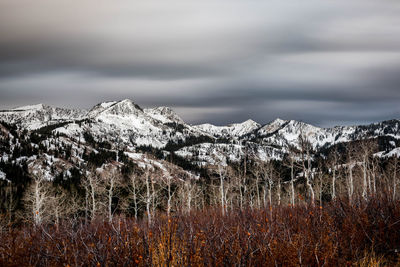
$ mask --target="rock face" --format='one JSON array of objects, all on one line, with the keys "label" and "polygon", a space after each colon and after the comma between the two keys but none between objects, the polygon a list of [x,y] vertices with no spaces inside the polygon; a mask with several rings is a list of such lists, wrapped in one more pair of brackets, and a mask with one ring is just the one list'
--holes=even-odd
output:
[{"label": "rock face", "polygon": [[51,132],[64,135],[72,142],[90,142],[84,138],[90,136],[96,141],[109,143],[112,149],[119,149],[123,147],[130,151],[134,151],[138,147],[148,146],[162,150],[166,153],[172,152],[200,165],[215,164],[229,160],[233,161],[241,159],[245,155],[250,155],[262,160],[281,159],[289,147],[299,147],[299,137],[304,136],[312,145],[315,151],[327,148],[338,143],[353,141],[367,138],[386,137],[392,140],[388,143],[389,149],[381,155],[390,155],[390,150],[397,151],[400,137],[400,120],[394,120],[360,126],[342,126],[331,128],[320,128],[298,121],[277,119],[265,125],[261,125],[253,120],[222,126],[216,126],[211,124],[191,125],[185,123],[171,108],[163,107],[144,109],[128,99],[120,101],[106,102],[98,104],[88,111],[82,110],[74,110],[52,107],[41,104],[0,111],[0,121],[16,125],[21,129],[36,131],[46,126],[51,126]]}]

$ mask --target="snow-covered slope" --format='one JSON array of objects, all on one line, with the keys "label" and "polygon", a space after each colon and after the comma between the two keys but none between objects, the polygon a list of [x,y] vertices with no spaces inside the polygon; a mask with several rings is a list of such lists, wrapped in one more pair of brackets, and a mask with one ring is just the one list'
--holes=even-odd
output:
[{"label": "snow-covered slope", "polygon": [[250,119],[240,123],[231,124],[227,126],[217,126],[210,124],[204,124],[193,126],[196,128],[217,138],[238,138],[251,132],[259,128],[261,125],[254,121]]},{"label": "snow-covered slope", "polygon": [[0,121],[4,121],[10,123],[16,124],[20,126],[29,130],[37,129],[47,125],[56,124],[62,122],[74,120],[79,120],[85,117],[87,112],[84,110],[66,109],[48,106],[41,104],[33,105],[21,107],[10,110],[6,110],[0,111]]},{"label": "snow-covered slope", "polygon": [[187,137],[199,136],[203,133],[184,123],[171,109],[163,107],[144,110],[139,106],[130,100],[126,99],[118,102],[108,102],[99,104],[90,110],[86,116],[87,120],[82,122],[78,125],[73,123],[68,124],[55,130],[55,131],[71,137],[82,138],[85,132],[89,133],[98,141],[107,141],[116,146],[151,146],[157,148],[161,148],[167,145],[168,142],[184,142]]},{"label": "snow-covered slope", "polygon": [[264,126],[255,132],[251,134],[249,139],[257,140],[261,144],[278,146],[283,147],[294,146],[299,148],[299,140],[300,136],[305,137],[312,145],[314,149],[318,150],[319,148],[326,147],[339,143],[346,142],[368,138],[372,138],[380,136],[389,136],[400,139],[400,124],[398,120],[386,121],[369,125],[361,126],[339,126],[331,128],[321,128],[305,123],[292,120],[287,121],[278,119]]},{"label": "snow-covered slope", "polygon": [[[303,136],[311,143],[315,151],[326,148],[338,143],[383,136],[396,140],[400,140],[400,123],[397,119],[363,126],[340,126],[332,128],[322,128],[298,121],[277,119],[263,126],[252,120],[223,126],[216,126],[211,124],[191,125],[185,123],[171,108],[163,107],[144,109],[130,100],[126,100],[100,103],[88,111],[82,110],[73,110],[50,107],[42,104],[22,107],[11,110],[0,111],[0,121],[18,125],[20,128],[32,131],[47,125],[55,125],[51,130],[55,133],[60,133],[77,143],[106,142],[115,150],[123,148],[133,151],[137,148],[143,146],[150,146],[161,150],[166,149],[199,164],[214,164],[221,161],[221,157],[234,161],[242,158],[246,155],[262,160],[275,159],[281,159],[290,146],[299,147],[299,137]],[[397,153],[396,146],[392,146],[393,154]],[[7,131],[2,131],[5,136]]]},{"label": "snow-covered slope", "polygon": [[167,107],[156,107],[158,108],[147,109],[143,109],[146,114],[154,119],[161,121],[163,123],[172,123],[185,124],[185,123],[171,108]]},{"label": "snow-covered slope", "polygon": [[281,160],[284,155],[283,151],[270,146],[262,146],[252,143],[248,143],[245,145],[218,143],[214,144],[212,143],[203,143],[195,145],[183,147],[174,153],[182,157],[191,159],[191,161],[201,166],[214,165],[220,165],[218,164],[226,165],[228,161],[237,162],[247,155],[247,158],[265,161],[272,159],[277,160]]}]

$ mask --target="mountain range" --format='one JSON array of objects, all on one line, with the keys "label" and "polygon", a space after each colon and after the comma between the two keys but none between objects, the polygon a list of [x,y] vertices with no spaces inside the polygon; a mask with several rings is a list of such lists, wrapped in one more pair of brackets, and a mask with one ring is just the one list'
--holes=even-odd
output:
[{"label": "mountain range", "polygon": [[[121,151],[135,161],[149,161],[143,151],[157,150],[165,159],[172,153],[197,166],[204,166],[220,164],[225,164],[229,161],[238,161],[246,155],[265,161],[272,159],[281,160],[288,151],[293,148],[299,148],[299,137],[303,136],[311,143],[314,153],[319,153],[337,144],[367,139],[379,139],[384,140],[384,145],[378,155],[382,157],[393,155],[400,155],[400,121],[395,119],[366,125],[350,126],[339,126],[331,128],[322,128],[298,121],[277,119],[269,123],[262,125],[250,119],[246,121],[225,126],[217,126],[210,124],[192,125],[184,122],[171,108],[162,107],[143,109],[129,99],[101,103],[88,110],[64,109],[41,104],[0,111],[1,130],[4,139],[13,139],[9,127],[15,127],[17,131],[22,131],[31,138],[33,133],[39,137],[39,143],[30,142],[36,147],[41,143],[56,150],[61,141],[63,147],[69,145],[75,158],[65,163],[64,170],[84,160],[84,153],[99,153],[100,149],[117,152]],[[11,145],[2,145],[0,155],[3,160],[11,159],[14,149],[19,146],[10,141]],[[39,155],[31,155],[26,158],[31,166],[35,165],[34,161],[38,159]],[[49,170],[49,179],[53,176]]]}]

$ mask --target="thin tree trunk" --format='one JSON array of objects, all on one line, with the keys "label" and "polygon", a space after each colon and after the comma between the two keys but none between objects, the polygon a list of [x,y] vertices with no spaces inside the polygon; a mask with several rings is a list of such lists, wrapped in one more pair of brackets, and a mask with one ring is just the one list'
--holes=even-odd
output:
[{"label": "thin tree trunk", "polygon": [[220,178],[220,186],[221,208],[222,214],[224,217],[225,213],[225,201],[224,184],[224,178],[222,174],[221,167],[222,166],[218,165],[218,169]]},{"label": "thin tree trunk", "polygon": [[306,172],[307,173],[306,182],[310,192],[311,196],[311,204],[314,208],[315,204],[315,195],[310,178],[311,174],[312,176],[311,163],[311,156],[310,158],[309,150],[307,150],[307,158],[308,164]]},{"label": "thin tree trunk", "polygon": [[362,196],[366,201],[367,197],[367,178],[366,161],[364,156],[363,163],[363,187]]},{"label": "thin tree trunk", "polygon": [[257,204],[258,208],[261,208],[260,191],[259,193],[259,178],[257,174],[256,179],[256,187],[255,185],[257,200]]},{"label": "thin tree trunk", "polygon": [[335,190],[336,190],[335,186],[336,180],[336,168],[335,165],[332,169],[333,174],[332,177],[332,199],[335,199],[336,198],[336,194]]},{"label": "thin tree trunk", "polygon": [[393,200],[396,200],[396,195],[397,179],[397,159],[396,157],[394,165],[393,180]]},{"label": "thin tree trunk", "polygon": [[294,181],[294,160],[295,159],[291,158],[291,205],[294,206],[295,204],[295,198]]},{"label": "thin tree trunk", "polygon": [[133,174],[131,177],[131,181],[133,193],[134,209],[134,216],[137,221],[138,212],[137,199],[137,193],[136,182],[136,178]]},{"label": "thin tree trunk", "polygon": [[114,182],[115,177],[111,177],[110,182],[110,186],[108,192],[108,214],[109,222],[111,223],[113,218],[112,209],[112,201],[114,185],[115,180]]},{"label": "thin tree trunk", "polygon": [[149,179],[149,174],[150,173],[146,172],[146,176],[145,181],[146,179],[146,209],[148,220],[148,224],[150,225],[152,223],[151,212],[150,208],[151,202],[150,188]]}]

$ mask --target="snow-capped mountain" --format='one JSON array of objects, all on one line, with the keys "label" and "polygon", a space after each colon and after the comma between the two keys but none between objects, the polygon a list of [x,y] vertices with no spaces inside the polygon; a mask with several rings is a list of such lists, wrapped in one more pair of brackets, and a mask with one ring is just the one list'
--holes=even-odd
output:
[{"label": "snow-capped mountain", "polygon": [[[118,151],[123,150],[128,153],[136,153],[144,147],[157,149],[160,155],[168,155],[172,153],[200,166],[205,166],[211,164],[222,164],[228,161],[238,161],[245,156],[265,161],[272,159],[282,159],[290,147],[300,148],[299,139],[301,135],[309,141],[316,152],[330,147],[335,144],[370,138],[383,137],[387,138],[386,150],[380,155],[390,155],[395,154],[400,146],[400,120],[394,120],[360,126],[341,126],[330,128],[322,128],[298,121],[277,119],[265,125],[261,125],[253,120],[222,126],[216,126],[211,124],[191,125],[184,122],[171,108],[163,107],[143,109],[129,99],[100,103],[88,111],[64,109],[42,105],[27,106],[9,110],[0,111],[0,120],[32,133],[38,132],[43,143],[48,144],[56,142],[52,135],[61,135],[64,144],[68,144],[74,148],[73,154],[78,157],[77,162],[83,160],[85,151],[78,144],[85,145],[87,154],[91,151],[97,152],[101,147],[110,151]],[[0,156],[9,157],[12,151],[0,151]],[[1,131],[6,134],[7,129]],[[43,132],[49,136],[43,136]]]},{"label": "snow-capped mountain", "polygon": [[130,100],[127,99],[122,101],[102,103],[97,105],[89,111],[85,117],[86,120],[82,121],[78,125],[74,123],[68,124],[54,130],[71,137],[79,138],[83,138],[83,134],[86,132],[90,133],[96,140],[107,141],[114,145],[131,147],[144,145],[159,148],[165,147],[168,142],[181,142],[185,140],[187,136],[201,136],[201,132],[184,123],[172,110],[164,107],[160,108],[144,110],[136,104]]}]

